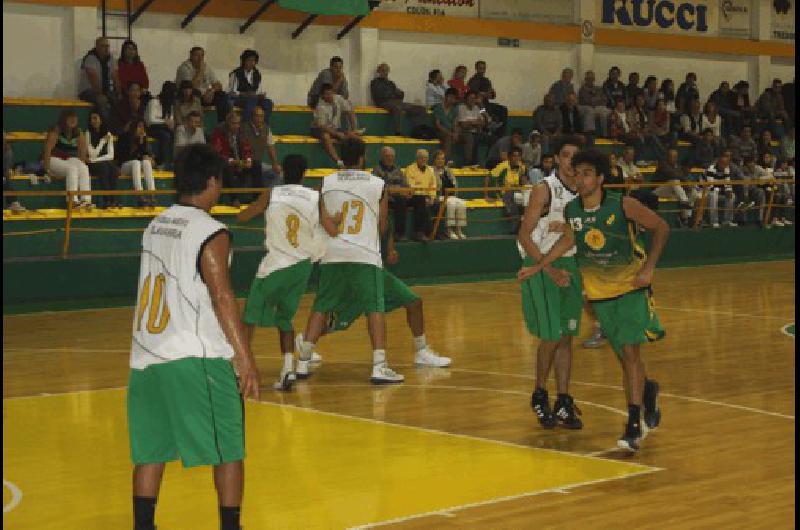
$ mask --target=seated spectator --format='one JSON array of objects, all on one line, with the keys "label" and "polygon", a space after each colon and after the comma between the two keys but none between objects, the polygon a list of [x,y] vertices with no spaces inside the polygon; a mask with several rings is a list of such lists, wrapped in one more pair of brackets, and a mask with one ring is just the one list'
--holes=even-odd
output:
[{"label": "seated spectator", "polygon": [[[386,182],[386,186],[398,188],[408,188],[408,183],[402,169],[397,166],[395,160],[395,150],[391,147],[385,146],[381,149],[379,163],[372,171],[374,175],[382,179]],[[406,238],[406,222],[408,202],[411,193],[403,191],[390,191],[389,202],[389,207],[394,220],[394,237],[396,241],[404,241]]]},{"label": "seated spectator", "polygon": [[478,105],[478,93],[470,90],[467,94],[464,103],[459,106],[458,115],[456,120],[459,137],[459,143],[463,143],[464,153],[464,165],[469,166],[474,165],[476,158],[477,142],[485,130],[487,122],[487,118]]},{"label": "seated spectator", "polygon": [[685,167],[681,166],[679,161],[677,148],[668,148],[666,159],[659,162],[653,181],[663,183],[663,185],[654,189],[654,193],[659,197],[677,200],[680,208],[679,219],[681,226],[687,226],[692,215],[692,209],[694,204],[700,195],[696,187],[692,187],[688,189],[689,193],[679,183],[688,180],[688,173]]},{"label": "seated spectator", "polygon": [[630,107],[634,105],[637,97],[643,93],[643,89],[639,86],[640,78],[638,72],[630,72],[628,83],[625,87],[625,91],[626,107]]},{"label": "seated spectator", "polygon": [[191,81],[185,80],[181,82],[174,108],[174,119],[176,125],[186,124],[190,114],[194,112],[198,113],[202,121],[203,110],[200,98],[194,94],[194,90]]},{"label": "seated spectator", "polygon": [[684,84],[683,82],[678,89],[676,96],[676,104],[678,112],[685,113],[689,111],[691,103],[695,100],[700,100],[699,91],[697,87],[697,75],[693,72],[689,72],[686,76]]},{"label": "seated spectator", "polygon": [[116,94],[118,99],[122,99],[127,92],[129,87],[133,83],[137,83],[141,88],[144,94],[147,94],[149,89],[149,80],[145,66],[138,54],[138,48],[135,42],[127,39],[122,45],[120,56],[117,65],[118,84],[116,86]]},{"label": "seated spectator", "polygon": [[91,201],[91,180],[88,167],[85,162],[88,158],[86,138],[81,132],[78,126],[78,117],[76,112],[70,109],[61,112],[57,123],[48,130],[43,151],[43,158],[44,174],[48,176],[65,178],[67,191],[81,191],[86,192],[79,196],[73,196],[72,207],[90,209],[95,207]]},{"label": "seated spectator", "polygon": [[583,134],[583,118],[577,104],[577,96],[573,93],[567,95],[564,102],[560,107],[562,115],[562,120],[563,126],[561,131],[565,134],[572,135],[579,139],[584,145],[586,142],[586,138]]},{"label": "seated spectator", "polygon": [[131,83],[128,89],[127,96],[120,100],[115,105],[111,129],[117,136],[129,131],[138,121],[145,119],[145,106],[142,100],[142,94],[141,87],[136,83]]},{"label": "seated spectator", "polygon": [[789,117],[786,111],[783,99],[782,90],[782,83],[780,79],[774,79],[772,86],[766,89],[763,94],[759,97],[757,104],[757,116],[759,120],[765,121],[768,127],[774,132],[778,130],[776,126],[788,123]]},{"label": "seated spectator", "polygon": [[523,136],[521,128],[514,128],[510,135],[502,137],[493,144],[488,151],[487,158],[486,167],[490,169],[494,167],[501,162],[508,160],[508,156],[512,148],[517,147],[521,148],[523,144]]},{"label": "seated spectator", "polygon": [[242,120],[249,121],[254,108],[259,107],[263,109],[266,123],[269,123],[273,107],[272,99],[267,98],[261,74],[257,67],[259,56],[255,50],[247,49],[240,56],[240,65],[229,74],[228,95],[228,109],[237,106],[241,109],[240,113]]},{"label": "seated spectator", "polygon": [[733,88],[735,94],[734,99],[734,110],[739,113],[739,126],[742,127],[746,126],[755,127],[755,110],[750,101],[749,92],[749,82],[742,80],[737,83]]},{"label": "seated spectator", "polygon": [[[265,186],[270,187],[280,184],[282,171],[276,151],[275,144],[271,129],[266,122],[264,110],[260,107],[256,107],[251,115],[251,119],[242,123],[241,130],[243,137],[251,147],[254,164],[260,164],[262,173]],[[270,164],[264,163],[264,157],[265,153],[269,156]]]},{"label": "seated spectator", "polygon": [[651,131],[658,139],[662,145],[671,146],[677,141],[677,134],[671,131],[671,116],[667,109],[663,99],[658,99],[655,108],[650,114],[650,127]]},{"label": "seated spectator", "polygon": [[562,72],[560,80],[555,82],[550,88],[549,94],[553,96],[555,104],[559,107],[564,104],[567,96],[571,94],[575,96],[575,89],[572,81],[574,74],[573,70],[570,68],[565,68]]},{"label": "seated spectator", "polygon": [[700,141],[703,135],[701,105],[699,99],[695,99],[690,102],[688,111],[680,116],[680,130],[679,137],[684,140],[696,144]]},{"label": "seated spectator", "polygon": [[719,228],[719,210],[723,208],[723,225],[730,227],[738,226],[733,219],[735,211],[734,207],[737,202],[732,183],[730,160],[726,154],[722,153],[717,157],[716,162],[708,166],[704,174],[704,181],[721,184],[710,187],[707,192],[706,205],[710,225],[714,228]]},{"label": "seated spectator", "polygon": [[202,117],[199,111],[191,111],[184,122],[176,127],[175,140],[175,154],[174,158],[177,158],[183,149],[190,145],[206,143],[206,136],[202,124]]},{"label": "seated spectator", "polygon": [[602,88],[607,98],[607,104],[611,109],[615,108],[617,102],[621,97],[623,100],[623,109],[625,105],[624,101],[626,93],[625,92],[625,85],[620,80],[621,72],[619,68],[614,66],[609,70],[608,77],[604,82]]},{"label": "seated spectator", "polygon": [[[636,165],[636,152],[635,147],[628,145],[623,150],[622,157],[618,164],[621,168],[623,172],[623,182],[630,184],[638,184],[644,181],[640,168]],[[633,187],[630,189],[637,189],[637,187]]]},{"label": "seated spectator", "polygon": [[642,92],[645,99],[645,108],[650,112],[654,111],[659,97],[658,91],[657,78],[651,75],[647,77]]},{"label": "seated spectator", "polygon": [[609,115],[609,122],[608,126],[609,132],[609,138],[620,141],[627,141],[630,131],[627,119],[627,112],[625,108],[625,101],[623,97],[621,97],[616,100],[614,108]]},{"label": "seated spectator", "polygon": [[145,111],[145,122],[147,126],[147,134],[157,140],[157,150],[155,158],[158,165],[158,169],[162,169],[167,162],[170,155],[174,148],[174,137],[175,125],[174,112],[177,89],[176,85],[170,81],[165,81],[162,86],[161,91],[156,98],[152,98],[147,104]]},{"label": "seated spectator", "polygon": [[716,104],[711,101],[707,102],[705,111],[701,116],[701,126],[702,130],[711,129],[714,133],[714,138],[720,149],[726,145],[722,134],[723,128],[723,119],[718,113]]},{"label": "seated spectator", "polygon": [[675,115],[677,112],[675,97],[674,81],[668,78],[663,80],[657,95],[658,99],[664,99],[667,110],[670,114]]},{"label": "seated spectator", "polygon": [[658,197],[648,188],[640,188],[637,184],[643,182],[642,174],[634,162],[635,156],[635,151],[632,146],[627,146],[623,152],[623,160],[621,164],[614,158],[609,157],[610,164],[613,162],[609,169],[611,177],[607,182],[609,184],[633,184],[626,188],[617,188],[615,191],[628,195],[636,199],[646,206],[654,211],[658,209]]},{"label": "seated spectator", "polygon": [[508,118],[508,109],[504,106],[491,101],[496,99],[496,94],[491,81],[486,75],[487,66],[485,61],[480,60],[475,63],[476,73],[472,76],[467,84],[469,90],[478,93],[485,109],[487,113],[498,126],[493,128],[490,132],[495,138],[499,138],[505,134]]},{"label": "seated spectator", "polygon": [[650,153],[655,156],[657,160],[662,160],[666,155],[665,149],[661,142],[653,131],[650,121],[650,117],[645,107],[645,102],[644,95],[640,93],[635,98],[634,104],[627,113],[627,122],[629,129],[627,140],[633,143],[641,149],[644,148],[649,149]]},{"label": "seated spectator", "polygon": [[[241,132],[241,116],[235,111],[230,113],[223,124],[217,126],[211,136],[211,143],[214,149],[227,163],[223,173],[223,182],[225,188],[264,188],[261,163],[254,163],[251,146]],[[249,202],[254,198],[253,194],[242,195],[237,193],[228,199],[234,208],[238,208],[242,202]]]},{"label": "seated spectator", "polygon": [[[147,139],[145,120],[137,119],[129,130],[120,135],[116,151],[116,157],[122,175],[132,177],[134,189],[138,191],[145,189],[151,191],[156,189],[153,170],[154,160]],[[144,195],[137,200],[137,205],[151,207],[155,206],[157,202],[156,195]]]},{"label": "seated spectator", "polygon": [[425,96],[426,102],[426,107],[431,108],[444,102],[445,94],[447,87],[444,83],[444,77],[439,69],[435,69],[429,72],[428,80],[426,86]]},{"label": "seated spectator", "polygon": [[418,149],[416,155],[416,161],[404,169],[404,175],[411,190],[411,196],[409,202],[414,212],[414,240],[424,242],[429,240],[427,234],[431,231],[430,213],[429,208],[433,206],[437,196],[437,185],[436,178],[433,168],[428,165],[429,153],[424,149]]},{"label": "seated spectator", "polygon": [[758,154],[758,147],[755,141],[752,137],[752,131],[750,126],[744,126],[738,136],[734,136],[730,138],[729,145],[733,154],[733,159],[737,164],[742,164],[744,159],[749,158],[753,158],[754,161]]},{"label": "seated spectator", "polygon": [[108,123],[111,115],[114,87],[118,85],[117,66],[110,51],[109,39],[100,36],[95,42],[95,47],[86,54],[81,61],[78,92],[78,97],[82,100],[94,104],[96,109],[100,114],[104,122]]},{"label": "seated spectator", "polygon": [[307,97],[307,104],[310,108],[315,109],[319,100],[322,96],[324,85],[328,84],[332,87],[333,93],[340,96],[349,102],[349,92],[347,80],[344,73],[343,60],[341,57],[335,56],[330,59],[329,66],[321,71],[310,88]]},{"label": "seated spectator", "polygon": [[[544,154],[541,158],[541,162],[540,166],[530,168],[528,172],[528,185],[534,186],[542,182],[544,178],[550,175],[554,171],[555,165],[555,158],[553,154]],[[527,199],[523,201],[525,206],[527,206]],[[524,195],[529,195],[529,192]]]},{"label": "seated spectator", "polygon": [[201,99],[203,105],[214,105],[216,109],[218,122],[223,122],[227,114],[228,106],[227,97],[221,84],[214,73],[213,69],[204,61],[205,53],[203,48],[196,46],[190,50],[189,59],[183,62],[177,69],[175,83],[180,87],[183,81],[191,81],[195,95]]},{"label": "seated spectator", "polygon": [[534,129],[531,132],[528,137],[528,141],[521,146],[522,150],[522,159],[524,164],[529,168],[538,167],[542,162],[542,154],[541,135],[539,131]]},{"label": "seated spectator", "polygon": [[377,76],[370,82],[370,91],[373,102],[378,106],[388,111],[393,119],[395,135],[399,136],[403,136],[403,115],[410,114],[413,124],[418,125],[426,114],[426,108],[422,106],[404,102],[404,92],[397,87],[388,77],[390,70],[388,63],[381,63],[377,68]]},{"label": "seated spectator", "polygon": [[[624,180],[623,171],[619,164],[619,159],[617,154],[613,151],[608,154],[609,166],[609,176],[605,179],[603,184],[624,184]],[[615,191],[622,192],[625,191],[620,188],[615,188]]]},{"label": "seated spectator", "polygon": [[583,126],[583,130],[589,134],[598,134],[602,137],[608,137],[608,117],[610,113],[607,96],[601,87],[595,86],[595,75],[593,71],[587,71],[585,75],[584,81],[578,93],[578,101],[584,121]]},{"label": "seated spectator", "polygon": [[[4,130],[3,135],[4,165],[3,176],[3,191],[8,192],[12,191],[11,186],[11,179],[13,175],[13,164],[14,158],[13,151],[10,144],[7,140],[7,134]],[[5,208],[7,204],[10,212],[17,214],[28,210],[19,202],[16,196],[5,196],[3,203]]]},{"label": "seated spectator", "polygon": [[782,140],[781,145],[781,157],[782,161],[787,161],[794,164],[795,156],[795,127],[791,125],[788,129],[786,134]]},{"label": "seated spectator", "polygon": [[445,96],[442,103],[435,105],[432,112],[434,125],[446,157],[451,157],[453,144],[458,143],[459,137],[458,122],[459,106],[457,102],[457,91],[453,88],[448,88],[445,92]]},{"label": "seated spectator", "polygon": [[756,142],[757,149],[757,153],[759,160],[763,160],[764,153],[773,153],[773,148],[772,144],[773,138],[772,134],[769,129],[765,129],[761,134]]},{"label": "seated spectator", "polygon": [[721,149],[714,138],[713,131],[710,129],[706,129],[703,133],[702,139],[694,145],[692,158],[694,166],[706,168],[710,166],[720,155]]},{"label": "seated spectator", "polygon": [[[512,147],[507,160],[498,164],[485,179],[485,201],[502,199],[506,214],[511,217],[511,234],[518,234],[521,217],[521,210],[515,199],[515,190],[507,188],[517,187],[527,184],[527,171],[522,162],[522,153],[520,147]],[[499,192],[488,192],[490,185],[505,188]]]},{"label": "seated spectator", "polygon": [[544,153],[551,153],[550,148],[552,144],[563,132],[563,115],[560,109],[556,107],[553,97],[548,93],[544,98],[543,104],[535,109],[533,115],[533,128],[542,132],[542,144]]},{"label": "seated spectator", "polygon": [[[90,174],[96,176],[100,182],[99,189],[111,191],[117,189],[117,180],[121,171],[115,162],[114,139],[111,133],[103,122],[100,114],[93,110],[89,115],[88,127],[85,133],[85,138],[88,155],[88,167]],[[100,207],[113,208],[121,206],[117,196],[99,196],[97,202]]]},{"label": "seated spectator", "polygon": [[440,202],[445,201],[447,225],[447,236],[451,239],[467,239],[463,231],[467,224],[467,212],[466,201],[457,197],[456,194],[446,195],[448,190],[454,191],[458,188],[457,180],[453,174],[451,168],[447,166],[445,152],[439,149],[434,155],[433,169],[436,176]]},{"label": "seated spectator", "polygon": [[448,81],[448,86],[455,89],[457,92],[458,99],[461,103],[465,100],[468,89],[465,81],[467,73],[467,67],[463,65],[460,65],[455,68],[452,79]]},{"label": "seated spectator", "polygon": [[[321,96],[314,110],[311,128],[311,134],[321,141],[326,152],[336,163],[338,167],[343,168],[343,163],[336,150],[334,144],[348,137],[357,137],[361,135],[355,128],[356,124],[353,109],[349,102],[340,95],[335,93],[332,85],[326,84],[322,88]],[[346,115],[350,124],[350,131],[346,133],[342,126],[341,120],[342,115]]]}]

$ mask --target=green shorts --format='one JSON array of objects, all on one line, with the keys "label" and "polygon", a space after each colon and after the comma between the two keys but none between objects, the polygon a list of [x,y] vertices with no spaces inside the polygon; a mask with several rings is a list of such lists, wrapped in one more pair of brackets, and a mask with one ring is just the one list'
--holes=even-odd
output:
[{"label": "green shorts", "polygon": [[[313,311],[335,315],[347,315],[346,319],[352,315],[354,319],[363,314],[384,313],[384,288],[383,269],[370,264],[354,263],[330,263],[320,265],[320,275],[318,291],[313,306]],[[350,325],[350,321],[343,320],[343,324]]]},{"label": "green shorts", "polygon": [[[384,312],[388,313],[397,309],[408,305],[420,299],[404,282],[386,269],[382,269],[383,271]],[[341,311],[332,315],[329,324],[329,331],[339,331],[347,329],[351,324],[362,315],[349,312]]]},{"label": "green shorts", "polygon": [[231,362],[224,359],[186,358],[150,366],[142,370],[131,369],[127,397],[128,424],[132,461],[136,465],[162,463],[181,458],[184,467],[203,465],[213,465],[244,460],[244,425],[243,404]]},{"label": "green shorts", "polygon": [[304,260],[286,268],[274,271],[264,278],[256,278],[253,282],[245,306],[243,318],[243,322],[263,327],[276,327],[280,330],[289,332],[293,330],[293,320],[302,297],[306,291],[309,278],[313,267],[310,260]]},{"label": "green shorts", "polygon": [[[565,270],[570,273],[571,277],[569,286],[563,288],[556,285],[544,271],[540,272],[522,283],[522,299],[523,313],[529,332],[543,341],[557,341],[566,335],[576,336],[579,331],[583,305],[580,274],[574,257],[560,257],[551,265],[555,268]],[[534,263],[530,257],[526,257],[523,264],[531,267]]]},{"label": "green shorts", "polygon": [[603,331],[617,356],[621,358],[623,354],[622,346],[627,345],[639,344],[659,340],[665,336],[665,331],[661,326],[655,311],[651,293],[649,289],[639,289],[610,300],[596,301],[590,301]]}]

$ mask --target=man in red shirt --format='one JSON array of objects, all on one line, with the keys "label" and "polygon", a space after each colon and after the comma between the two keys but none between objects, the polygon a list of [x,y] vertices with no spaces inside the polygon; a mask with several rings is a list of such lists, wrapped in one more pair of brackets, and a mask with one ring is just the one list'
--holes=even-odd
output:
[{"label": "man in red shirt", "polygon": [[[252,155],[252,149],[250,145],[241,133],[241,116],[235,112],[230,112],[224,123],[216,128],[211,137],[211,143],[215,151],[226,160],[227,164],[223,175],[223,183],[225,188],[264,188],[260,159],[254,162]],[[235,207],[239,207],[241,202],[252,202],[254,194],[239,194],[232,197],[226,197],[225,202],[229,202]]]}]

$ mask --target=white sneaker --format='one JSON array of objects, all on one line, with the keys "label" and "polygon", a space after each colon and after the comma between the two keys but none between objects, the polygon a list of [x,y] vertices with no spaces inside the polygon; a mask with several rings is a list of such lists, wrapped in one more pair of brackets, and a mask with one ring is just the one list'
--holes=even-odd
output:
[{"label": "white sneaker", "polygon": [[25,212],[28,210],[18,201],[14,201],[10,204],[9,208],[11,212],[16,214]]},{"label": "white sneaker", "polygon": [[459,239],[459,237],[452,229],[448,229],[447,232],[449,238],[455,240]]},{"label": "white sneaker", "polygon": [[785,226],[783,222],[781,220],[777,219],[775,219],[772,224],[775,226],[777,226],[781,227]]},{"label": "white sneaker", "polygon": [[725,226],[730,227],[737,227],[738,225],[737,223],[730,221],[725,223]]},{"label": "white sneaker", "polygon": [[718,223],[714,223],[713,222],[712,227],[716,229],[720,228],[720,224]]},{"label": "white sneaker", "polygon": [[783,219],[783,221],[784,225],[789,226],[790,226],[794,223],[791,220],[787,219]]},{"label": "white sneaker", "polygon": [[296,374],[292,371],[282,371],[279,380],[274,383],[273,388],[279,391],[291,391],[293,383],[296,381]]},{"label": "white sneaker", "polygon": [[303,333],[298,333],[295,338],[295,350],[299,356],[296,362],[295,371],[296,380],[297,379],[301,380],[306,379],[310,376],[310,366],[311,360],[303,360],[301,356],[301,346],[304,341]]},{"label": "white sneaker", "polygon": [[467,237],[465,233],[459,228],[457,231],[457,235],[463,240],[467,239]]},{"label": "white sneaker", "polygon": [[314,351],[313,350],[312,355],[310,362],[313,363],[321,363],[322,361],[322,357],[318,352]]},{"label": "white sneaker", "polygon": [[374,364],[370,381],[374,384],[389,384],[402,383],[404,380],[404,376],[394,372],[385,362],[375,365]]},{"label": "white sneaker", "polygon": [[430,349],[426,347],[425,349],[416,352],[415,359],[415,364],[418,366],[447,367],[451,364],[451,359],[448,357],[440,356]]}]

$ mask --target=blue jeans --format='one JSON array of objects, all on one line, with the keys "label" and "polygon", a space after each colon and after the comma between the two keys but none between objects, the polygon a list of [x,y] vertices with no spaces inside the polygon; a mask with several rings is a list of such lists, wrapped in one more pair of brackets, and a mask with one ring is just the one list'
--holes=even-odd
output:
[{"label": "blue jeans", "polygon": [[242,121],[249,121],[254,109],[259,106],[264,110],[265,116],[265,123],[269,124],[273,108],[273,101],[265,97],[251,96],[230,96],[229,94],[228,99],[230,109],[236,106],[241,107],[241,117]]}]

